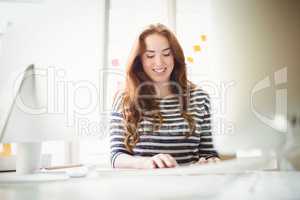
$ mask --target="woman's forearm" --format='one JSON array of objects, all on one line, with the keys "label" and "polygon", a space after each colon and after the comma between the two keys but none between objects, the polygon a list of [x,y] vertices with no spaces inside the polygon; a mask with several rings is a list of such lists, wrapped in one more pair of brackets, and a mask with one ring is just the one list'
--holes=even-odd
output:
[{"label": "woman's forearm", "polygon": [[114,163],[114,167],[117,168],[140,168],[139,165],[139,164],[141,161],[142,157],[139,157],[130,155],[123,153],[119,155],[118,155],[115,160]]}]

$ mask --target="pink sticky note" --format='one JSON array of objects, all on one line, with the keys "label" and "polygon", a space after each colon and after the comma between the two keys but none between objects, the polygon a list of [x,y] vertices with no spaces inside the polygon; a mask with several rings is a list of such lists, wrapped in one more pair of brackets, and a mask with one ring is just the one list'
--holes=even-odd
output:
[{"label": "pink sticky note", "polygon": [[117,59],[112,59],[111,64],[112,62],[112,66],[119,66],[119,60]]}]

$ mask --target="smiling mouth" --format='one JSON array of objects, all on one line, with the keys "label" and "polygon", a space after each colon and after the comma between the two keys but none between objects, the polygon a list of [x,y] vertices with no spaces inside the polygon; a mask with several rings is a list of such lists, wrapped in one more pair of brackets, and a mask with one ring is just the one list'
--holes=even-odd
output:
[{"label": "smiling mouth", "polygon": [[152,70],[157,73],[161,73],[165,72],[167,68],[163,67],[165,68],[153,68]]}]

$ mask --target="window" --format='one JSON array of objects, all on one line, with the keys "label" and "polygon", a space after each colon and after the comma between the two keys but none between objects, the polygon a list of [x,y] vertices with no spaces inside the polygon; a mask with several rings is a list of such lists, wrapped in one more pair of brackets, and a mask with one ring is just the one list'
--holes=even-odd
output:
[{"label": "window", "polygon": [[127,1],[121,0],[111,0],[110,14],[109,33],[109,39],[108,68],[109,74],[108,72],[107,87],[107,101],[106,108],[110,109],[114,94],[121,87],[125,77],[125,67],[127,60],[129,54],[133,44],[136,39],[138,34],[143,28],[149,24],[154,23],[164,23],[167,21],[167,17],[165,14],[165,1],[159,0],[144,1],[134,0]]}]

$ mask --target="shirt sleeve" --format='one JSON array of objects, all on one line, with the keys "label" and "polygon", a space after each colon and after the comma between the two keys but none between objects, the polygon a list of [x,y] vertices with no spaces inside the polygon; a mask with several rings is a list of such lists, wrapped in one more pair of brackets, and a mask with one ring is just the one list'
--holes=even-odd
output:
[{"label": "shirt sleeve", "polygon": [[207,159],[211,157],[219,157],[218,153],[217,152],[214,147],[213,140],[212,132],[211,119],[211,109],[210,98],[208,94],[205,94],[203,100],[202,99],[203,104],[201,105],[202,115],[202,120],[201,120],[199,125],[200,127],[200,135],[199,154],[199,158],[203,157]]},{"label": "shirt sleeve", "polygon": [[110,125],[109,129],[110,133],[110,155],[111,165],[114,169],[114,164],[116,159],[121,153],[130,154],[132,153],[128,152],[124,144],[124,140],[125,130],[123,114],[121,110],[121,103],[123,95],[123,94],[119,92],[115,96],[110,117]]}]

